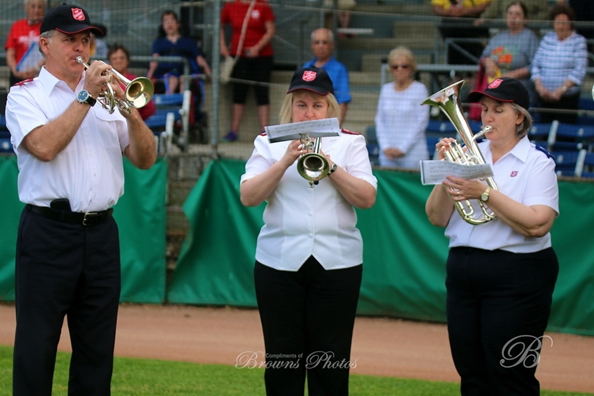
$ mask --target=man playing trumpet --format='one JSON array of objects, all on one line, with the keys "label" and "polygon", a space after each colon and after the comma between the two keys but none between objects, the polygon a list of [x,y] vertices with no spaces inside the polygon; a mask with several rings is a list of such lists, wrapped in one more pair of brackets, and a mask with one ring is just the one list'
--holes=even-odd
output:
[{"label": "man playing trumpet", "polygon": [[[8,96],[6,117],[19,167],[18,188],[19,198],[26,206],[22,213],[18,233],[16,259],[16,329],[13,372],[13,395],[51,395],[55,357],[63,320],[67,316],[72,348],[69,387],[70,395],[110,395],[117,311],[120,293],[120,259],[118,229],[112,215],[112,208],[123,193],[124,174],[122,152],[138,168],[149,169],[156,159],[155,139],[135,108],[128,114],[110,113],[94,103],[110,79],[108,65],[100,61],[93,62],[87,70],[75,58],[89,59],[91,34],[102,32],[90,22],[87,12],[78,6],[63,4],[49,11],[43,19],[39,44],[46,62],[38,77],[12,87]],[[112,85],[116,96],[123,98],[123,90],[115,81]]]}]

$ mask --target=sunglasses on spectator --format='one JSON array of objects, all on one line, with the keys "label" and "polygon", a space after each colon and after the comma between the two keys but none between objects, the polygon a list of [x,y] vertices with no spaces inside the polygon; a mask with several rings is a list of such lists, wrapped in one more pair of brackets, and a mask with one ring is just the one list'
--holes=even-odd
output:
[{"label": "sunglasses on spectator", "polygon": [[390,66],[393,70],[397,70],[397,69],[401,68],[405,70],[409,68],[409,65],[407,64],[400,64],[402,65],[395,64]]}]

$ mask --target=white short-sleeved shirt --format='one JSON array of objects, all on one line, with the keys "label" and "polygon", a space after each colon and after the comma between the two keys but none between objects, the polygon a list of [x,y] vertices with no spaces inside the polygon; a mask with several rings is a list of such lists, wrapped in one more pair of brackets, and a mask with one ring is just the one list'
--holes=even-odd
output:
[{"label": "white short-sleeved shirt", "polygon": [[[554,160],[546,153],[536,148],[525,136],[516,145],[513,149],[493,164],[489,140],[479,143],[479,147],[487,163],[491,164],[494,174],[494,179],[499,190],[510,198],[527,206],[540,205],[547,205],[559,214],[558,197],[558,186]],[[444,234],[450,239],[450,247],[465,246],[489,250],[499,249],[516,253],[528,253],[540,251],[551,246],[551,238],[549,233],[542,237],[526,237],[514,231],[502,221],[498,219],[481,225],[473,226],[465,222],[458,213],[454,211]],[[474,211],[480,211],[476,200],[472,200]]]},{"label": "white short-sleeved shirt", "polygon": [[39,77],[11,87],[7,102],[6,113],[7,126],[11,133],[11,140],[18,158],[19,175],[18,180],[19,199],[24,203],[39,206],[50,206],[50,202],[57,198],[69,198],[72,211],[79,212],[102,211],[114,206],[123,193],[124,177],[122,155],[124,149],[129,143],[126,119],[117,111],[110,115],[99,103],[91,108],[72,140],[52,161],[47,162],[41,161],[28,152],[21,144],[28,133],[58,117],[76,100],[76,94],[83,89],[84,75],[74,92],[63,82],[42,68]]},{"label": "white short-sleeved shirt", "polygon": [[[300,176],[295,163],[287,169],[277,186],[268,198],[263,217],[265,223],[258,236],[256,252],[256,261],[278,270],[297,271],[312,254],[326,270],[352,267],[362,263],[363,246],[360,232],[356,227],[357,218],[354,207],[345,200],[327,177],[319,181],[318,185],[310,189],[309,182]],[[350,174],[367,182],[377,189],[377,181],[372,172],[365,143],[365,139],[361,134],[341,133],[339,137],[322,137],[321,150],[330,156],[335,163]],[[261,135],[256,138],[254,152],[246,164],[246,172],[241,178],[241,183],[263,172],[283,157],[290,142],[269,143],[267,136]]]}]

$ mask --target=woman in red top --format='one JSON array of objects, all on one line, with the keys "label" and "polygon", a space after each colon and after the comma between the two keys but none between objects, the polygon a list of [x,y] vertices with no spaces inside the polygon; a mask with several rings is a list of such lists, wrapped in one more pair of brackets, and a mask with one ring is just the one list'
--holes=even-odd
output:
[{"label": "woman in red top", "polygon": [[[130,61],[130,54],[127,48],[120,44],[115,43],[109,46],[108,55],[107,55],[109,64],[118,72],[131,81],[137,77],[129,72],[128,68]],[[138,110],[143,120],[145,120],[156,112],[155,102],[151,100],[144,106]]]},{"label": "woman in red top", "polygon": [[24,2],[24,6],[27,17],[19,20],[14,23],[11,28],[5,45],[6,55],[6,63],[10,70],[9,86],[26,79],[37,77],[40,67],[46,62],[39,51],[38,44],[41,24],[45,11],[45,0],[29,0]]},{"label": "woman in red top", "polygon": [[[269,120],[269,88],[270,78],[273,66],[273,52],[271,40],[275,33],[275,17],[271,8],[265,0],[238,0],[225,4],[221,12],[220,51],[223,57],[231,56],[239,57],[231,77],[235,79],[255,81],[263,84],[253,85],[258,109],[258,116],[260,131],[263,131]],[[233,102],[231,118],[231,130],[223,139],[227,141],[237,141],[241,120],[244,112],[248,89],[253,84],[233,83]],[[239,45],[243,23],[250,8],[251,9],[240,54],[236,54]],[[226,24],[230,24],[232,31],[230,47],[226,44],[224,28]],[[254,5],[250,7],[253,1]]]}]

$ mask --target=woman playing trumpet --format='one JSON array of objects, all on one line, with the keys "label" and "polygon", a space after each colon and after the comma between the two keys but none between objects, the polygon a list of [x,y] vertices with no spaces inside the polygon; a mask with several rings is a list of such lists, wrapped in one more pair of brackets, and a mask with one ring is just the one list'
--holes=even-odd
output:
[{"label": "woman playing trumpet", "polygon": [[[370,208],[375,202],[377,181],[373,175],[363,136],[342,129],[341,135],[322,138],[322,153],[328,160],[331,173],[311,189],[308,182],[299,175],[296,164],[298,158],[306,152],[299,140],[271,143],[262,135],[256,138],[254,151],[247,163],[240,187],[241,201],[245,206],[256,206],[267,201],[264,217],[265,223],[258,236],[254,274],[257,301],[263,329],[266,353],[265,385],[267,395],[303,395],[306,376],[310,395],[348,395],[351,341],[362,274],[362,239],[356,224],[355,208]],[[332,83],[325,69],[311,67],[296,70],[280,111],[281,124],[338,117],[341,111],[334,96]]]},{"label": "woman playing trumpet", "polygon": [[[539,383],[535,376],[542,339],[549,317],[553,291],[558,271],[558,261],[551,244],[550,230],[558,213],[558,189],[554,162],[547,153],[536,148],[528,139],[527,135],[532,123],[528,110],[530,96],[520,81],[509,78],[495,79],[483,92],[472,91],[468,98],[471,102],[481,101],[483,124],[493,127],[479,146],[487,164],[491,164],[498,190],[493,190],[480,180],[467,180],[452,176],[445,179],[442,186],[436,184],[426,203],[426,212],[432,224],[446,228],[450,249],[446,264],[447,320],[450,345],[455,366],[461,377],[461,395],[539,395]],[[452,201],[477,200],[485,202],[498,218],[490,222],[476,226],[468,224],[455,214]],[[444,138],[436,146],[439,159],[443,159],[448,145],[454,139]],[[531,350],[531,354],[519,356],[520,345]]]}]

